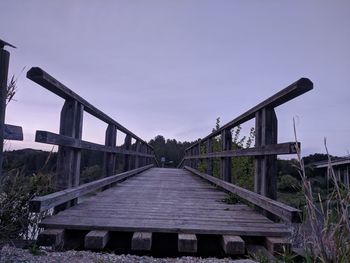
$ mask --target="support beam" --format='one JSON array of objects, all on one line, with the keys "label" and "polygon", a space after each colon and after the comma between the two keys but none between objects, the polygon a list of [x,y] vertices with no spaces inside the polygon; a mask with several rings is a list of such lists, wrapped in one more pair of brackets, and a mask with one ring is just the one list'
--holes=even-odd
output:
[{"label": "support beam", "polygon": [[265,240],[265,244],[266,248],[271,254],[276,255],[280,253],[290,252],[291,250],[291,243],[287,238],[277,237],[266,237]]},{"label": "support beam", "polygon": [[38,245],[43,246],[63,247],[64,246],[64,242],[65,230],[63,229],[45,229],[44,231],[39,234],[37,241]]},{"label": "support beam", "polygon": [[133,234],[132,241],[132,250],[141,251],[147,251],[151,250],[152,244],[152,233],[150,232],[136,232]]},{"label": "support beam", "polygon": [[[213,175],[213,159],[211,158],[207,158],[206,161],[206,173],[210,175]],[[206,153],[209,154],[213,152],[213,140],[212,138],[208,138],[206,145]]]},{"label": "support beam", "polygon": [[223,235],[222,238],[221,244],[224,251],[227,255],[231,255],[244,254],[245,252],[245,243],[243,239],[241,237],[237,236],[227,235]]},{"label": "support beam", "polygon": [[183,234],[179,233],[178,236],[178,251],[182,253],[196,253],[197,251],[197,239],[195,234]]},{"label": "support beam", "polygon": [[[127,134],[124,141],[124,149],[126,150],[130,150],[131,148],[131,142],[132,138],[131,136]],[[131,160],[130,156],[126,155],[124,157],[124,171],[126,171],[130,170],[131,165],[129,164],[131,164]]]},{"label": "support beam", "polygon": [[[225,181],[230,183],[232,182],[232,178],[231,169],[232,161],[231,157],[222,157],[220,163],[220,165],[221,179]],[[222,131],[221,136],[221,150],[224,151],[228,151],[232,149],[232,134],[230,129],[227,129]]]},{"label": "support beam", "polygon": [[109,240],[109,233],[108,231],[98,230],[94,230],[96,231],[91,231],[85,236],[85,240],[84,245],[86,249],[95,249],[97,250],[104,249],[107,244]]},{"label": "support beam", "polygon": [[[113,175],[115,171],[116,158],[116,154],[114,153],[104,153],[104,160],[103,165],[104,177],[107,177]],[[117,131],[116,126],[112,124],[109,124],[106,131],[105,140],[105,145],[108,146],[112,147],[116,147]]]}]

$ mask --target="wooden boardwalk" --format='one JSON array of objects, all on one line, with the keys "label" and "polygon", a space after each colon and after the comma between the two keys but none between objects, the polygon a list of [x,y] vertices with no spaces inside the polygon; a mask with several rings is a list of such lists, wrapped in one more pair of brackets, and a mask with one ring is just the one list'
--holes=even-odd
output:
[{"label": "wooden boardwalk", "polygon": [[228,195],[209,183],[186,170],[180,169],[152,168],[90,198],[84,202],[43,220],[41,226],[51,229],[103,230],[112,231],[144,232],[179,233],[249,236],[280,237],[290,234],[285,225],[275,223],[243,204],[230,205],[223,201]]}]

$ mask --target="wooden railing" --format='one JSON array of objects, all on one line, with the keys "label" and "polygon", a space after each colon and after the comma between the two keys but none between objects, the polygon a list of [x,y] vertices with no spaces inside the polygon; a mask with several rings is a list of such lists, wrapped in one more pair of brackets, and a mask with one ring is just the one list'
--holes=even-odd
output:
[{"label": "wooden railing", "polygon": [[[154,164],[158,165],[155,157],[153,148],[146,142],[78,95],[40,68],[35,67],[30,69],[27,74],[27,77],[41,86],[59,96],[65,100],[61,113],[59,134],[46,131],[36,131],[35,142],[58,145],[58,153],[55,185],[58,192],[45,197],[37,197],[32,200],[31,205],[33,211],[41,211],[55,206],[57,211],[61,210],[76,204],[76,198],[88,192],[107,187],[112,184],[127,177],[122,175],[130,176],[149,168]],[[101,179],[83,186],[79,186],[81,152],[82,149],[104,152],[103,171],[103,176],[110,178]],[[108,125],[105,134],[105,145],[103,145],[82,140],[83,116],[84,111],[85,111]],[[122,154],[124,161],[123,174],[116,176],[116,154]],[[125,134],[124,145],[116,147],[117,132],[121,132]],[[136,140],[132,145],[132,139]]]},{"label": "wooden railing", "polygon": [[[254,190],[257,193],[256,198],[265,197],[261,199],[277,200],[277,155],[296,153],[296,142],[277,143],[277,118],[275,112],[275,108],[309,91],[313,88],[313,83],[308,79],[302,78],[244,113],[215,131],[195,143],[185,150],[185,155],[179,166],[191,170],[198,169],[200,162],[206,162],[206,175],[213,175],[213,162],[215,158],[220,158],[220,178],[228,188],[233,189],[235,183],[232,179],[232,158],[243,156],[251,156],[255,157],[255,167]],[[251,148],[233,149],[232,133],[231,130],[235,127],[248,121],[255,118],[255,147]],[[213,146],[214,138],[221,135],[221,150],[214,153]],[[248,195],[240,189],[236,191],[231,191],[246,199]],[[264,209],[269,211],[267,203]],[[262,202],[252,202],[256,205]],[[292,219],[295,215],[289,215]],[[275,212],[273,208],[271,212]]]}]

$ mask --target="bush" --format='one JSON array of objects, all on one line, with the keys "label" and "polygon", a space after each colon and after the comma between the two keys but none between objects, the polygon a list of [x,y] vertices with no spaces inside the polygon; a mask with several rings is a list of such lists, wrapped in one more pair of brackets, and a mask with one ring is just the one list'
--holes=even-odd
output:
[{"label": "bush", "polygon": [[282,175],[278,183],[278,190],[284,192],[296,192],[300,191],[300,184],[298,180],[292,176],[290,175]]}]

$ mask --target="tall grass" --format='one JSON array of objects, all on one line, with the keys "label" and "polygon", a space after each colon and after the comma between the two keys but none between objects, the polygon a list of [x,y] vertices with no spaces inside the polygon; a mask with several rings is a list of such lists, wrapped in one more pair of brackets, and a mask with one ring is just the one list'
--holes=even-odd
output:
[{"label": "tall grass", "polygon": [[[322,202],[320,197],[315,201],[310,181],[306,175],[303,161],[300,149],[297,143],[297,155],[299,166],[299,172],[302,183],[302,190],[306,200],[306,216],[305,220],[310,226],[311,233],[304,236],[304,247],[307,262],[321,262],[328,263],[333,262],[346,263],[350,262],[350,227],[349,216],[350,196],[349,189],[337,181],[325,140],[324,144],[328,157],[328,178],[331,178],[333,185],[333,189],[325,202]],[[295,122],[294,127],[295,141],[298,141],[296,133]]]}]

